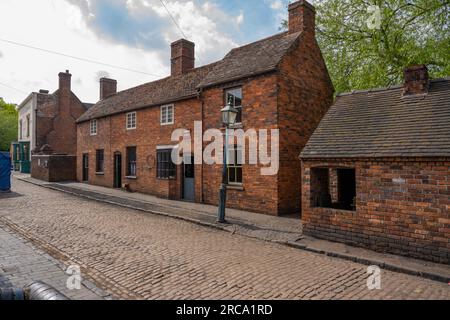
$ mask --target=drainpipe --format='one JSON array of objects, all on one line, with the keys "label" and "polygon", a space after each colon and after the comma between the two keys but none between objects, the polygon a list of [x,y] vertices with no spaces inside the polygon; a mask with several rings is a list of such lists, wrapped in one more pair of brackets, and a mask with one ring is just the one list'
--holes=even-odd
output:
[{"label": "drainpipe", "polygon": [[[197,96],[198,98],[201,102],[201,112],[202,130],[202,134],[203,136],[204,129],[204,101],[202,97],[203,89],[201,88],[197,90]],[[203,185],[204,179],[203,174],[204,170],[203,165],[203,155],[202,155],[201,174],[201,194],[200,192],[201,198],[200,200],[202,204],[204,200],[204,183]],[[201,142],[202,140],[201,152],[203,152],[203,138],[202,136]]]}]

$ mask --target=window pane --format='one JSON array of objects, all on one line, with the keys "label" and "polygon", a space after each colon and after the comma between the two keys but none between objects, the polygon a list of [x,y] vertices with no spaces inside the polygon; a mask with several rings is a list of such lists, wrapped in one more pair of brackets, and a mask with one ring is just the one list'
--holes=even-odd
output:
[{"label": "window pane", "polygon": [[230,183],[235,183],[236,181],[236,174],[235,174],[236,172],[234,167],[230,167],[228,170],[229,180]]},{"label": "window pane", "polygon": [[158,150],[157,153],[157,178],[165,179],[174,178],[176,174],[176,167],[174,163],[172,161],[171,156],[172,150]]},{"label": "window pane", "polygon": [[242,166],[243,162],[243,153],[241,148],[239,146],[236,151],[236,160],[235,164],[238,166]]},{"label": "window pane", "polygon": [[242,167],[238,167],[237,169],[236,167],[236,182],[238,183],[242,183],[243,179],[242,171]]}]

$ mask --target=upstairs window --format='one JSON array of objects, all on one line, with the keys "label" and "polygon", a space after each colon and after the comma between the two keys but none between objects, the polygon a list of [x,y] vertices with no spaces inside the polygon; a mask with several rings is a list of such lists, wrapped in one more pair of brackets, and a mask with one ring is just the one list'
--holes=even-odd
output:
[{"label": "upstairs window", "polygon": [[96,173],[103,173],[104,171],[104,150],[96,150]]},{"label": "upstairs window", "polygon": [[19,122],[19,139],[22,140],[23,138],[23,123],[22,118]]},{"label": "upstairs window", "polygon": [[227,165],[228,173],[228,184],[242,184],[243,181],[242,166],[243,159],[242,154],[242,146],[233,145],[228,147],[228,156],[227,160],[228,166]]},{"label": "upstairs window", "polygon": [[97,119],[96,121],[95,119],[90,121],[90,134],[91,136],[96,135],[97,135]]},{"label": "upstairs window", "polygon": [[28,115],[26,116],[27,128],[27,137],[30,137],[30,115]]},{"label": "upstairs window", "polygon": [[131,130],[136,129],[137,125],[137,116],[136,112],[126,113],[126,126],[127,130]]},{"label": "upstairs window", "polygon": [[242,92],[242,88],[240,87],[238,88],[230,89],[226,91],[225,98],[225,105],[227,105],[230,101],[232,106],[238,110],[238,113],[236,119],[236,124],[238,124],[242,123],[242,96],[243,98]]},{"label": "upstairs window", "polygon": [[171,153],[172,155],[172,150],[170,149],[166,149],[164,150],[158,150],[157,153],[157,178],[162,179],[174,179],[176,176],[176,167],[172,160]]},{"label": "upstairs window", "polygon": [[136,147],[127,147],[126,152],[127,150],[127,169],[126,173],[127,177],[136,177],[137,175],[137,156]]},{"label": "upstairs window", "polygon": [[174,106],[172,105],[161,106],[161,125],[166,125],[173,124],[174,122]]}]

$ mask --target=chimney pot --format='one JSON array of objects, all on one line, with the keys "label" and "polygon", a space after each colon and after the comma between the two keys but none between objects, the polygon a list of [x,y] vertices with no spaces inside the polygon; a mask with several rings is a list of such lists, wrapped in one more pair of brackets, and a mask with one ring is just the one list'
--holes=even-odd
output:
[{"label": "chimney pot", "polygon": [[171,76],[178,76],[184,74],[195,67],[195,45],[193,42],[183,39],[179,40],[171,44]]},{"label": "chimney pot", "polygon": [[100,81],[100,100],[102,100],[116,93],[117,93],[117,81],[113,79],[105,78],[101,78]]},{"label": "chimney pot", "polygon": [[315,36],[315,13],[316,15],[315,7],[308,2],[304,0],[300,0],[290,4],[288,8],[289,13],[288,28],[289,26],[288,32],[292,34],[298,32],[308,32]]},{"label": "chimney pot", "polygon": [[40,89],[39,92],[39,93],[44,94],[49,94],[49,90]]},{"label": "chimney pot", "polygon": [[403,91],[404,95],[425,94],[428,92],[429,86],[429,78],[428,69],[426,65],[422,64],[420,65],[416,65],[408,67],[404,71],[404,89]]}]

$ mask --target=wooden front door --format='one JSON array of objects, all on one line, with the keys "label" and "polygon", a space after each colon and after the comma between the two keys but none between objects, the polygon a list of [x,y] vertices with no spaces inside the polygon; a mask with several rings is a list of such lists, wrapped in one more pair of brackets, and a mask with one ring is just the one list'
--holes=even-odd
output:
[{"label": "wooden front door", "polygon": [[83,169],[82,181],[85,182],[89,181],[89,155],[87,154],[83,154],[83,159],[82,163]]}]

